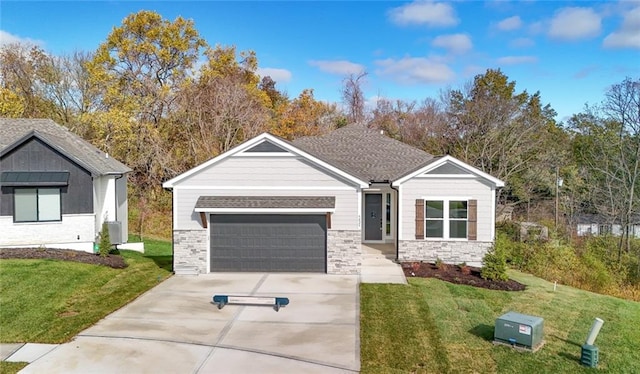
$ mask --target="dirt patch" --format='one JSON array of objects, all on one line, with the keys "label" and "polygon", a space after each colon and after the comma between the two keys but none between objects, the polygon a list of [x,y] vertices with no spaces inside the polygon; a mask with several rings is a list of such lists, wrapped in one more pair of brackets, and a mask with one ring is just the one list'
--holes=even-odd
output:
[{"label": "dirt patch", "polygon": [[523,291],[526,286],[512,279],[505,281],[494,281],[481,278],[481,269],[476,267],[445,264],[436,265],[432,263],[418,262],[409,262],[401,264],[406,277],[412,277],[435,278],[452,283],[467,285],[495,290],[514,291]]},{"label": "dirt patch", "polygon": [[112,254],[104,257],[97,254],[79,251],[62,249],[40,248],[0,248],[0,259],[49,259],[78,262],[83,263],[106,266],[117,269],[121,269],[128,266],[121,256]]}]

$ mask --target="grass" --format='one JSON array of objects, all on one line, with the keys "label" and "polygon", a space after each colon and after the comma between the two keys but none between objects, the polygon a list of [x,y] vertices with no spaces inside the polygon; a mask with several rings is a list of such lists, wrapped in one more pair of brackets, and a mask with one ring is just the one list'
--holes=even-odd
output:
[{"label": "grass", "polygon": [[[172,271],[173,256],[172,255],[172,245],[171,241],[156,239],[144,238],[145,250],[144,256],[151,259],[161,268],[170,272]],[[135,235],[129,235],[128,242],[141,242],[140,237]]]},{"label": "grass", "polygon": [[[525,292],[495,291],[453,284],[433,279],[410,278],[408,286],[361,284],[361,360],[363,373],[546,373],[589,372],[593,370],[579,365],[580,352],[595,316],[604,319],[605,323],[595,343],[599,348],[599,369],[604,372],[619,373],[640,373],[640,307],[639,303],[596,294],[560,285],[554,293],[553,284],[527,274],[510,271],[510,277],[529,286]],[[510,348],[492,344],[495,319],[508,310],[543,317],[545,345],[539,352],[531,353],[514,351]]]},{"label": "grass", "polygon": [[0,373],[5,374],[12,374],[17,373],[29,364],[26,362],[14,362],[0,361]]}]

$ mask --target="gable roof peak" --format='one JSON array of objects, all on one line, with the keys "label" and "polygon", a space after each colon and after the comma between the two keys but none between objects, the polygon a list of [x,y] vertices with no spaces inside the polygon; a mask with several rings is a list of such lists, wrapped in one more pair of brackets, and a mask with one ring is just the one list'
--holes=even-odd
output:
[{"label": "gable roof peak", "polygon": [[22,118],[16,119],[0,118],[0,154],[3,155],[19,146],[29,139],[36,138],[50,146],[93,174],[98,175],[129,173],[131,169],[105,153],[65,127],[58,124],[50,119],[34,119]]}]

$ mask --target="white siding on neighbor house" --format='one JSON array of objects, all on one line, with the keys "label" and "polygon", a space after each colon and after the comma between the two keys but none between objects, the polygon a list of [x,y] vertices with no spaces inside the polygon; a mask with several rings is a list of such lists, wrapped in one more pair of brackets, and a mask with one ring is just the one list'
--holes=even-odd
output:
[{"label": "white siding on neighbor house", "polygon": [[94,211],[96,212],[95,231],[100,233],[103,221],[120,221],[123,232],[123,236],[125,243],[128,236],[128,213],[127,190],[127,176],[111,175],[94,177]]},{"label": "white siding on neighbor house", "polygon": [[477,241],[493,241],[494,223],[494,192],[491,186],[476,178],[450,176],[446,178],[416,177],[403,183],[401,187],[401,233],[400,240],[415,240],[415,200],[427,197],[432,198],[444,198],[449,199],[462,198],[472,200],[477,200]]},{"label": "white siding on neighbor house", "polygon": [[186,188],[175,187],[173,192],[174,196],[174,230],[194,230],[203,229],[200,218],[200,214],[194,210],[198,197],[203,196],[335,196],[335,212],[331,215],[332,230],[359,230],[359,218],[358,205],[359,193],[354,187],[351,191],[346,189],[324,190],[298,189],[243,189],[239,185],[237,189],[224,189]]},{"label": "white siding on neighbor house", "polygon": [[121,221],[122,235],[124,242],[128,242],[128,205],[127,174],[116,180],[117,212],[117,221]]},{"label": "white siding on neighbor house", "polygon": [[259,156],[252,157],[244,156],[231,156],[186,178],[178,183],[178,187],[191,186],[247,186],[258,187],[262,186],[281,187],[301,186],[326,188],[331,187],[345,187],[346,183],[312,165],[303,159],[295,157]]},{"label": "white siding on neighbor house", "polygon": [[2,239],[3,247],[37,247],[42,246],[54,248],[63,248],[81,250],[89,252],[93,252],[93,244],[96,238],[95,223],[95,214],[74,214],[70,215],[62,215],[62,221],[52,222],[14,223],[12,216],[0,216],[0,232],[2,232]]}]

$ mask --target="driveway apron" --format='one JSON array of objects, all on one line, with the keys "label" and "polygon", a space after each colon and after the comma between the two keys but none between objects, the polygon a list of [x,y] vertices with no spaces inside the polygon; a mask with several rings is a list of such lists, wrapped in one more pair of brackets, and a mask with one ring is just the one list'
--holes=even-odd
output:
[{"label": "driveway apron", "polygon": [[[78,335],[73,341],[61,345],[23,369],[20,373],[119,373],[124,372],[147,373],[236,373],[259,372],[350,373],[360,371],[359,330],[358,277],[317,274],[218,273],[196,276],[176,276],[172,277]],[[277,311],[268,306],[226,305],[221,309],[211,303],[213,294],[289,297],[290,304]]]}]

